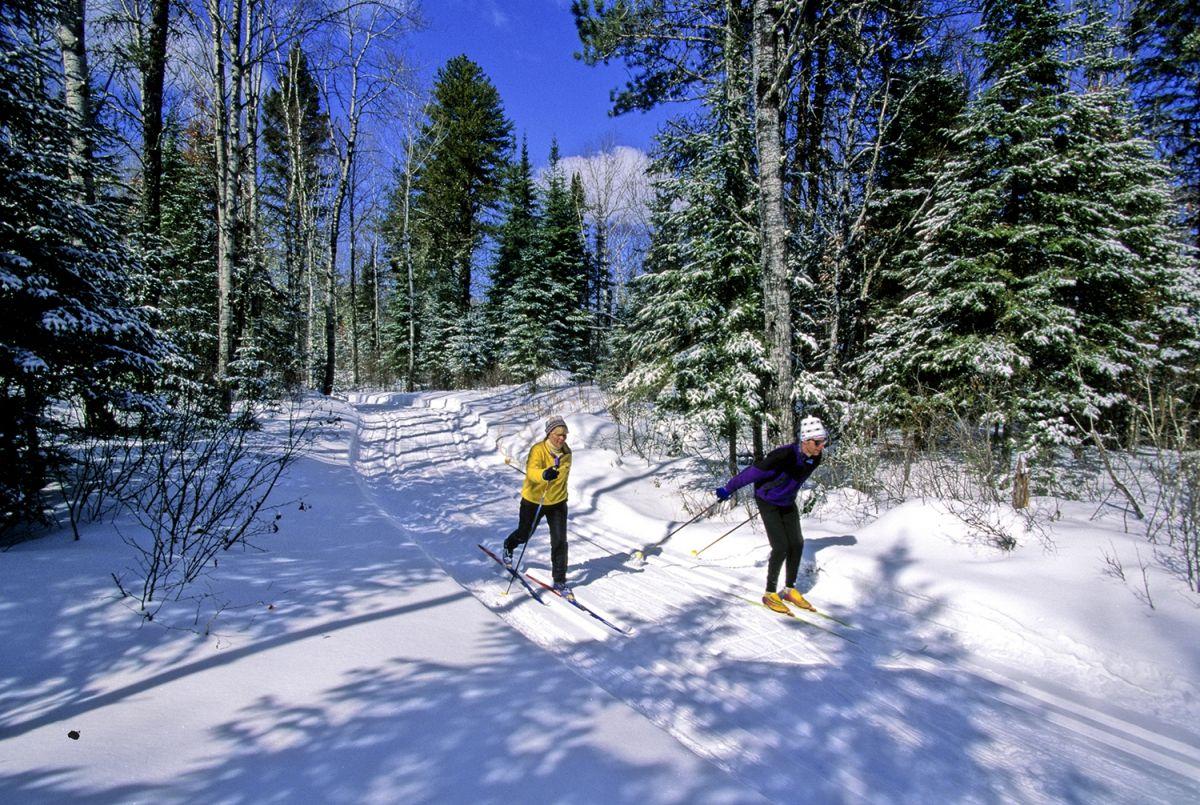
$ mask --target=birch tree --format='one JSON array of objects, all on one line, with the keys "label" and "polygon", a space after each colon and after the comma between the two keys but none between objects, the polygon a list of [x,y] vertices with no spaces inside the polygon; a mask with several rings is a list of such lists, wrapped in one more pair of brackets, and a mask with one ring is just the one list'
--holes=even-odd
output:
[{"label": "birch tree", "polygon": [[409,30],[415,22],[414,7],[407,3],[392,4],[374,3],[364,7],[350,6],[339,15],[341,23],[340,35],[335,40],[341,56],[340,62],[330,66],[325,86],[326,106],[330,110],[329,138],[337,163],[329,217],[327,261],[325,270],[324,339],[325,352],[321,384],[322,393],[328,395],[333,392],[336,364],[338,258],[342,232],[342,218],[349,195],[363,121],[387,94],[402,86],[407,78],[394,48],[397,39]]}]

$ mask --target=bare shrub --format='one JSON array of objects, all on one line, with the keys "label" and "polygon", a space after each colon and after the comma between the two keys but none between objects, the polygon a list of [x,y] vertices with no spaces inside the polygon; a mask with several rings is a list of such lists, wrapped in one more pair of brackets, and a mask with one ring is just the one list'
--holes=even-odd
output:
[{"label": "bare shrub", "polygon": [[122,591],[136,598],[143,616],[151,620],[165,601],[178,597],[185,587],[218,562],[218,555],[236,546],[251,546],[253,537],[277,530],[278,513],[271,516],[267,501],[281,476],[297,457],[304,443],[311,420],[293,407],[274,412],[283,432],[267,433],[259,429],[253,411],[247,410],[230,417],[210,418],[196,405],[183,404],[163,423],[157,437],[144,443],[136,474],[121,502],[141,529],[121,536],[136,554],[136,588],[115,577]]},{"label": "bare shrub", "polygon": [[1197,411],[1186,403],[1187,398],[1180,389],[1162,388],[1156,395],[1148,383],[1146,389],[1146,403],[1143,407],[1142,429],[1151,448],[1148,459],[1150,475],[1154,478],[1154,498],[1147,517],[1146,534],[1149,541],[1159,547],[1159,553],[1165,564],[1187,580],[1193,590],[1200,593],[1200,441],[1198,437]]},{"label": "bare shrub", "polygon": [[[1044,545],[1051,546],[1043,511],[1037,507],[1014,508],[1011,504],[1017,478],[1017,464],[1027,462],[1025,478],[1032,478],[1028,456],[1012,456],[1010,435],[994,416],[972,419],[953,406],[925,397],[919,407],[905,420],[883,427],[861,416],[841,431],[836,448],[836,465],[850,464],[837,470],[835,479],[874,497],[878,505],[890,506],[912,497],[937,500],[966,527],[972,539],[1007,551],[1016,547],[1021,532],[1035,534]],[[998,406],[982,406],[994,410]]]},{"label": "bare shrub", "polygon": [[80,540],[80,527],[114,515],[122,509],[120,490],[128,490],[140,473],[140,467],[143,457],[140,439],[131,433],[109,436],[86,435],[79,428],[73,441],[61,448],[71,459],[56,469],[54,476],[68,519],[76,540]]}]

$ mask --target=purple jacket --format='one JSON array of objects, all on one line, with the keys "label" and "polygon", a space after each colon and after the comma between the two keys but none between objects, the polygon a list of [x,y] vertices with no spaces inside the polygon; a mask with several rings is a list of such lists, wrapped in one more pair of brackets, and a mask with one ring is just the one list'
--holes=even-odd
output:
[{"label": "purple jacket", "polygon": [[725,486],[731,493],[753,482],[756,498],[780,507],[793,505],[801,486],[821,462],[823,453],[813,457],[804,455],[798,442],[776,448],[760,461],[748,467],[731,479]]}]

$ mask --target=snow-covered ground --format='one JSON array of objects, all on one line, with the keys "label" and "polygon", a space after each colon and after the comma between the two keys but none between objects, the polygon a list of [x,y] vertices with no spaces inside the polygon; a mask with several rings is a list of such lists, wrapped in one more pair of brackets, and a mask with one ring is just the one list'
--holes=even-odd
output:
[{"label": "snow-covered ground", "polygon": [[[0,802],[82,801],[311,802],[1200,802],[1200,599],[1156,566],[1141,578],[1149,547],[1114,514],[1068,503],[1051,527],[1052,546],[1034,539],[1005,554],[964,540],[960,523],[931,504],[907,503],[862,526],[836,493],[803,523],[810,571],[798,585],[828,616],[784,619],[753,603],[762,590],[767,547],[756,519],[696,558],[691,554],[748,516],[743,506],[702,521],[655,545],[691,516],[683,501],[708,503],[710,482],[687,460],[648,462],[617,454],[613,423],[587,393],[563,386],[530,398],[514,388],[472,392],[363,394],[334,404],[338,416],[284,481],[282,531],[254,550],[223,558],[198,603],[170,605],[146,625],[117,594],[109,573],[122,572],[132,559],[112,526],[90,528],[77,543],[65,532],[0,553]],[[554,596],[538,604],[475,546],[497,547],[516,522],[520,464],[550,412],[566,415],[575,456],[570,483],[570,577],[581,601],[632,633],[617,634]],[[543,525],[525,555],[533,573],[548,578],[548,542]],[[1120,556],[1128,580],[1106,573],[1105,554]]]}]

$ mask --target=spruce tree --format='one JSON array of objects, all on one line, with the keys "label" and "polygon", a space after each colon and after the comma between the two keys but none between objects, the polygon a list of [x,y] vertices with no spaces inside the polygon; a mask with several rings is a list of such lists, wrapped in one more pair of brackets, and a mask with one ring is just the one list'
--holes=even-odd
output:
[{"label": "spruce tree", "polygon": [[1134,133],[1121,92],[1109,83],[1074,92],[1067,78],[1088,65],[1065,55],[1091,52],[1078,21],[1045,0],[1026,0],[1016,3],[988,2],[984,8],[988,87],[971,106],[954,142],[956,151],[938,177],[930,212],[919,229],[920,242],[902,274],[905,299],[872,340],[865,376],[877,400],[894,407],[927,392],[941,404],[1023,435],[1031,444],[1077,443],[1094,422],[1127,414],[1134,382],[1152,368],[1162,328],[1163,294],[1178,288],[1178,243],[1171,238],[1171,210],[1162,169]]},{"label": "spruce tree", "polygon": [[200,393],[200,386],[215,375],[216,367],[216,301],[211,288],[216,271],[216,186],[212,176],[212,141],[196,126],[179,132],[169,127],[165,134],[162,147],[161,228],[164,250],[163,263],[170,269],[163,272],[162,303],[160,326],[164,335],[174,346],[174,363],[170,368],[171,382],[192,393]]},{"label": "spruce tree", "polygon": [[420,256],[418,268],[422,296],[420,366],[439,385],[445,385],[475,360],[468,355],[452,355],[453,346],[466,346],[462,325],[471,310],[475,260],[501,196],[503,175],[512,148],[510,123],[505,116],[499,94],[479,66],[463,55],[452,59],[438,71],[416,151],[429,154],[416,171],[413,199],[415,253]]},{"label": "spruce tree", "polygon": [[282,319],[274,325],[287,334],[289,343],[273,357],[289,386],[307,382],[313,356],[309,355],[309,291],[320,263],[320,232],[328,212],[324,198],[331,179],[328,163],[330,156],[328,117],[320,108],[320,93],[303,50],[297,46],[291,49],[275,86],[262,100],[263,122],[262,195],[270,239],[282,277],[275,281],[282,290]]},{"label": "spruce tree", "polygon": [[1144,114],[1175,172],[1174,180],[1178,188],[1185,221],[1191,232],[1193,245],[1200,249],[1200,136],[1197,132],[1197,123],[1200,119],[1200,5],[1176,0],[1134,0],[1128,28],[1129,52],[1133,55],[1131,73],[1138,107]]},{"label": "spruce tree", "polygon": [[557,143],[552,143],[547,184],[536,253],[537,271],[543,278],[544,292],[550,304],[541,314],[546,317],[546,328],[552,354],[552,366],[585,377],[593,376],[596,367],[591,363],[589,351],[591,321],[587,309],[589,265],[583,228],[583,211],[579,206],[582,194],[573,190],[562,170]]},{"label": "spruce tree", "polygon": [[523,381],[529,380],[536,367],[531,367],[530,352],[522,342],[523,308],[515,302],[520,280],[531,271],[538,226],[538,212],[536,208],[536,191],[527,146],[523,140],[519,159],[509,171],[504,194],[504,217],[500,225],[495,258],[490,270],[490,283],[487,295],[487,326],[497,347],[496,361],[500,369]]},{"label": "spruce tree", "polygon": [[623,402],[652,401],[660,417],[680,416],[693,424],[726,437],[734,454],[735,435],[757,420],[764,411],[763,388],[770,371],[762,338],[762,290],[760,285],[754,183],[744,159],[752,139],[744,118],[718,101],[716,115],[660,135],[654,173],[659,176],[652,219],[652,238],[644,273],[631,283],[629,303],[623,308],[612,351],[622,377],[616,385],[617,398]]},{"label": "spruce tree", "polygon": [[154,402],[143,393],[158,373],[162,350],[152,330],[123,294],[130,277],[141,275],[142,269],[119,235],[120,210],[101,192],[81,195],[72,177],[95,167],[76,165],[73,144],[85,137],[96,143],[96,131],[80,132],[77,117],[65,107],[54,56],[30,36],[38,9],[35,3],[8,2],[0,26],[0,480],[0,533],[22,522],[42,521],[45,510],[43,496],[51,470],[69,460],[60,440],[69,433],[66,412],[73,408],[113,411],[146,411]]},{"label": "spruce tree", "polygon": [[868,235],[860,259],[865,265],[861,302],[867,308],[857,318],[864,330],[850,333],[847,347],[859,362],[852,368],[861,375],[862,361],[873,361],[871,355],[862,356],[863,342],[903,297],[900,282],[915,256],[918,223],[925,217],[936,176],[944,166],[948,152],[947,141],[960,122],[967,103],[967,92],[963,77],[949,71],[946,54],[934,52],[923,55],[901,68],[893,78],[896,110],[887,124],[887,133],[879,159],[876,195],[866,210]]}]

